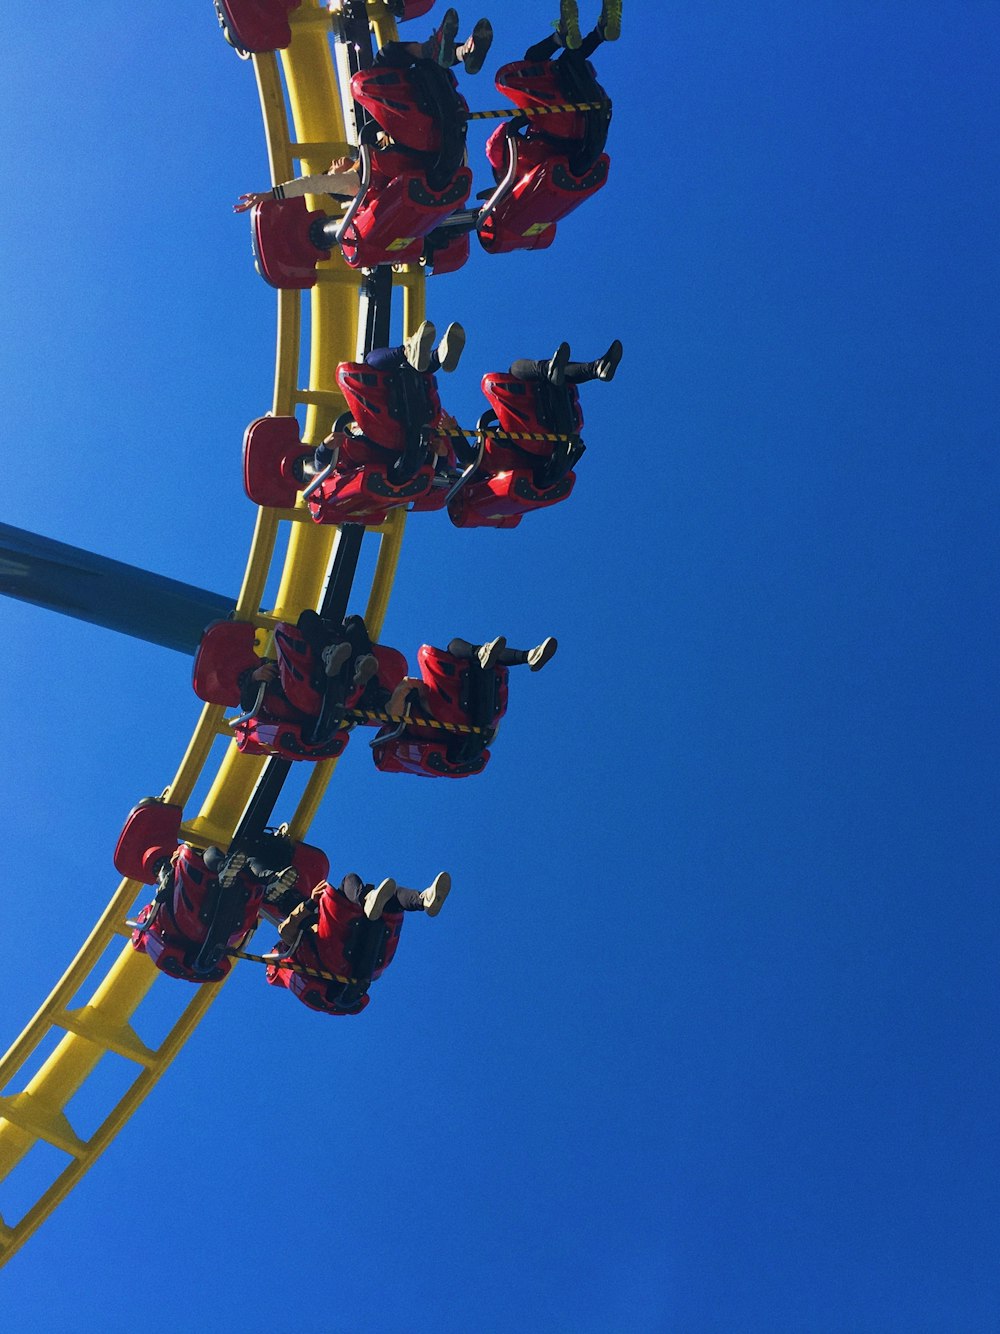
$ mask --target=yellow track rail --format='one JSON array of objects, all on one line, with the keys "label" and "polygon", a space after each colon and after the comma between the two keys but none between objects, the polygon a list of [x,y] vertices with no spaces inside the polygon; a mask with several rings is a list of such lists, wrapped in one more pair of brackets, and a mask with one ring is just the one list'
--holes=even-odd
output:
[{"label": "yellow track rail", "polygon": [[[221,988],[200,986],[163,1042],[154,1050],[141,1041],[130,1021],[155,982],[164,980],[147,958],[125,944],[86,1002],[77,999],[114,938],[129,935],[124,923],[146,886],[124,879],[63,977],[0,1062],[0,1089],[15,1088],[0,1098],[0,1181],[5,1180],[36,1144],[52,1145],[70,1158],[66,1167],[13,1227],[0,1220],[0,1265],[5,1263],[72,1189],[116,1135],[172,1061]],[[320,172],[344,146],[345,131],[326,11],[307,2],[291,15],[294,41],[280,54],[253,57],[273,182],[293,176],[293,155],[301,158],[302,174]],[[290,416],[299,404],[307,405],[304,439],[312,444],[323,437],[343,403],[335,382],[336,364],[354,357],[357,333],[357,278],[337,254],[320,267],[320,280],[311,292],[309,378],[304,389],[297,385],[303,310],[299,291],[277,294],[277,350],[272,412]],[[235,615],[268,631],[277,619],[296,617],[301,608],[318,606],[338,530],[314,525],[289,512],[259,510]],[[182,837],[228,846],[263,766],[262,758],[241,756],[230,743],[199,811],[182,825]],[[66,1113],[67,1105],[110,1052],[136,1066],[134,1081],[87,1140],[77,1135]],[[205,706],[165,799],[185,807],[206,766],[217,736],[226,732],[221,707]],[[380,545],[365,616],[374,639],[381,631],[405,528],[405,513],[399,509],[377,531]],[[316,764],[289,826],[292,837],[302,839],[316,813],[336,764]],[[411,333],[424,315],[424,282],[421,270],[403,273],[405,333]],[[275,607],[264,611],[260,601],[274,565],[277,540],[284,530],[289,535]],[[51,1034],[59,1040],[50,1056],[21,1088],[17,1081],[28,1059]],[[395,36],[395,27],[379,0],[369,3],[378,45]]]}]

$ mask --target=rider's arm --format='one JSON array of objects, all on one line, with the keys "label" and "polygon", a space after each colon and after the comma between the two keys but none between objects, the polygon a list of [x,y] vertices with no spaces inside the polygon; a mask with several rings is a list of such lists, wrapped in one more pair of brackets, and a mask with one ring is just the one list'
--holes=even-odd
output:
[{"label": "rider's arm", "polygon": [[273,188],[270,195],[276,199],[299,197],[310,194],[339,194],[353,196],[357,194],[360,182],[356,169],[335,172],[331,171],[296,179]]},{"label": "rider's arm", "polygon": [[341,158],[334,163],[335,168],[323,173],[297,178],[285,183],[274,186],[271,190],[244,194],[234,206],[234,212],[243,212],[264,201],[298,197],[306,195],[336,194],[353,197],[358,193],[360,182],[357,170],[349,166],[349,159]]},{"label": "rider's arm", "polygon": [[429,691],[427,686],[420,678],[404,677],[394,689],[386,707],[386,712],[398,716],[402,714],[406,706],[411,693],[416,693],[421,707],[430,713],[429,702]]}]

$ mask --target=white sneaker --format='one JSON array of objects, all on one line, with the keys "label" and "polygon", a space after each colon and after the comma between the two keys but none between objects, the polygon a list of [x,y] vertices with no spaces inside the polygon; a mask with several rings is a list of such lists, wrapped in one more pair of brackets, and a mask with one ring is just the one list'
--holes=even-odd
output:
[{"label": "white sneaker", "polygon": [[378,659],[372,654],[366,654],[357,659],[355,666],[355,671],[352,684],[352,688],[363,688],[378,672]]},{"label": "white sneaker", "polygon": [[379,920],[388,902],[396,892],[396,883],[394,879],[386,878],[374,889],[365,896],[364,903],[364,914],[371,921]]},{"label": "white sneaker", "polygon": [[321,655],[326,675],[332,677],[338,674],[351,657],[352,651],[351,645],[346,640],[341,642],[329,645],[323,649]]},{"label": "white sneaker", "polygon": [[440,370],[444,372],[452,372],[457,368],[466,340],[466,333],[464,327],[457,323],[451,323],[446,330],[437,349],[437,354],[440,365]]},{"label": "white sneaker", "polygon": [[556,638],[548,637],[537,646],[529,651],[527,657],[527,662],[531,671],[535,672],[540,670],[554,655],[558,646]]},{"label": "white sneaker", "polygon": [[418,372],[426,372],[428,368],[432,349],[436,338],[436,330],[434,324],[428,320],[424,320],[412,336],[404,341],[404,349],[407,362]]},{"label": "white sneaker", "polygon": [[424,910],[428,916],[433,917],[439,913],[451,888],[451,878],[449,873],[441,872],[435,878],[431,885],[421,893]]},{"label": "white sneaker", "polygon": [[505,636],[499,636],[493,640],[481,645],[477,651],[477,658],[482,669],[487,670],[493,667],[500,655],[507,646],[507,642]]}]

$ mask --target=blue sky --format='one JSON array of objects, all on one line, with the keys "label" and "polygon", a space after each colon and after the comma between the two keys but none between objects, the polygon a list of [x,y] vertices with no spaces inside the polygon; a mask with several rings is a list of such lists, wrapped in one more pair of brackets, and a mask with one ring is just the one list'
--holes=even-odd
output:
[{"label": "blue sky", "polygon": [[[410,921],[396,961],[361,1019],[325,1022],[242,966],[172,1069],[89,1176],[0,1276],[9,1327],[51,1331],[284,1330],[632,1332],[993,1330],[997,1327],[995,590],[998,123],[996,6],[986,3],[706,4],[628,2],[623,40],[598,58],[615,103],[612,180],[541,255],[485,257],[429,285],[431,317],[468,326],[466,359],[442,396],[461,421],[480,412],[479,375],[568,338],[586,356],[620,335],[627,351],[615,384],[585,390],[587,452],[572,501],[507,533],[457,532],[439,514],[412,519],[384,637],[412,655],[423,639],[560,636],[560,654],[542,675],[517,674],[495,759],[482,778],[450,785],[375,774],[360,742],[349,749],[311,833],[338,868],[420,884],[446,866],[456,886],[440,919]],[[96,0],[8,15],[4,68],[3,327],[8,445],[3,520],[225,592],[236,592],[254,520],[238,467],[243,426],[270,406],[274,295],[254,274],[236,195],[268,183],[253,77],[220,40],[208,0],[136,9]],[[127,809],[170,780],[198,713],[184,659],[10,602],[1,609],[17,689],[8,691],[7,836],[0,927],[8,943],[3,1044],[29,1019],[117,884],[110,853]],[[536,3],[508,0],[493,13],[497,64],[543,34]],[[486,73],[465,87],[473,107],[500,104]],[[0,1212],[15,1219],[31,1185],[12,1178]],[[478,129],[470,134],[478,188],[487,182]]]}]

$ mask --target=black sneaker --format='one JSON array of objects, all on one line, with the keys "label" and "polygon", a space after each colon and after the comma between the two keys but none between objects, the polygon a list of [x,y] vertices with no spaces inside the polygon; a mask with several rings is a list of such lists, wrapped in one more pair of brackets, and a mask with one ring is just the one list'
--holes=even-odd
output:
[{"label": "black sneaker", "polygon": [[596,362],[595,369],[596,379],[607,382],[613,379],[623,353],[623,344],[618,340],[614,340],[605,354]]},{"label": "black sneaker", "polygon": [[570,347],[567,342],[563,342],[557,348],[548,364],[547,374],[548,382],[557,388],[564,384],[566,368],[570,355]]},{"label": "black sneaker", "polygon": [[466,74],[473,75],[481,70],[492,43],[493,37],[493,31],[489,20],[484,18],[477,21],[471,35],[457,53],[461,58]]},{"label": "black sneaker", "polygon": [[457,63],[455,39],[458,31],[459,19],[457,11],[450,7],[443,16],[440,26],[424,44],[422,49],[424,58],[431,60],[444,67],[449,68]]}]

